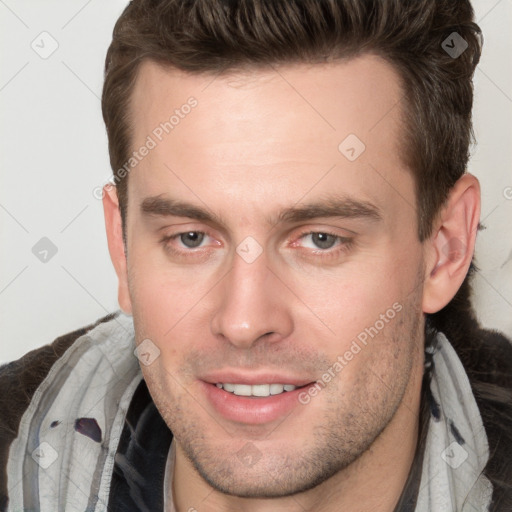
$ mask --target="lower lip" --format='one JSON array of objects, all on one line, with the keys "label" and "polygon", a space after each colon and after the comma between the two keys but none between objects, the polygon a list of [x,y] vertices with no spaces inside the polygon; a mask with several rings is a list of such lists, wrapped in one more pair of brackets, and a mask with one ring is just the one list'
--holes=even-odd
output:
[{"label": "lower lip", "polygon": [[206,396],[218,413],[220,413],[224,418],[234,422],[255,425],[268,423],[278,419],[290,413],[296,406],[300,405],[299,398],[299,394],[307,389],[307,385],[292,391],[284,392],[280,394],[267,397],[249,397],[239,396],[219,388],[214,384],[199,381],[202,387]]}]

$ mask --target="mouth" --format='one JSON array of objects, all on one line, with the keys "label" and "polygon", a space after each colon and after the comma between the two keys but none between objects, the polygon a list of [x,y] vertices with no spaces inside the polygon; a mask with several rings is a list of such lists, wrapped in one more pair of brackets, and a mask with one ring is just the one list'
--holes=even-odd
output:
[{"label": "mouth", "polygon": [[300,402],[299,395],[307,390],[310,386],[314,385],[316,381],[309,381],[281,378],[275,376],[268,379],[238,378],[199,380],[200,386],[203,394],[217,416],[229,421],[244,425],[263,425],[287,417],[294,409],[299,408],[299,414],[304,414],[305,407]]}]

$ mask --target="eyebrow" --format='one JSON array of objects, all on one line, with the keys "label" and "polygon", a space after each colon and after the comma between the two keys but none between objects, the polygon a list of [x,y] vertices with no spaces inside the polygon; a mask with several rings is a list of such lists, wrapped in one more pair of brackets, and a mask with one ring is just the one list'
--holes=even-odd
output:
[{"label": "eyebrow", "polygon": [[[327,197],[326,199],[311,203],[287,208],[279,212],[275,220],[267,219],[269,224],[286,223],[293,223],[325,217],[334,218],[364,219],[374,222],[383,220],[381,210],[375,205],[367,201],[363,201],[348,197]],[[160,196],[146,197],[139,206],[143,216],[167,217],[171,216],[182,217],[225,225],[222,218],[207,209],[182,201]]]}]

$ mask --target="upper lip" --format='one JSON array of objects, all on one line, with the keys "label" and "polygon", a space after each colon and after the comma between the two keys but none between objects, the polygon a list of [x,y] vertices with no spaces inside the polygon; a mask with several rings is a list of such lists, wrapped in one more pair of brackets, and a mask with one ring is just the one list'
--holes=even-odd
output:
[{"label": "upper lip", "polygon": [[212,384],[222,383],[243,384],[251,385],[264,384],[288,384],[300,387],[315,381],[315,379],[309,379],[301,377],[296,377],[288,375],[279,374],[275,372],[259,372],[261,373],[252,372],[243,373],[239,371],[231,370],[223,370],[210,373],[204,376],[199,379]]}]

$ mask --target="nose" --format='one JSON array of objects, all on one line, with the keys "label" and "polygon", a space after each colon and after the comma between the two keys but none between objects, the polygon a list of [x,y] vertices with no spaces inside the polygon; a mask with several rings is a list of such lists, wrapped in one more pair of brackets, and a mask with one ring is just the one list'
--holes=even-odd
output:
[{"label": "nose", "polygon": [[259,340],[265,338],[269,341],[275,342],[287,337],[293,331],[293,322],[291,312],[287,304],[290,300],[285,286],[267,265],[267,258],[265,252],[252,263],[248,263],[235,253],[231,270],[219,284],[215,310],[211,323],[212,333],[217,337],[221,336],[236,347],[246,349],[250,348]]}]

